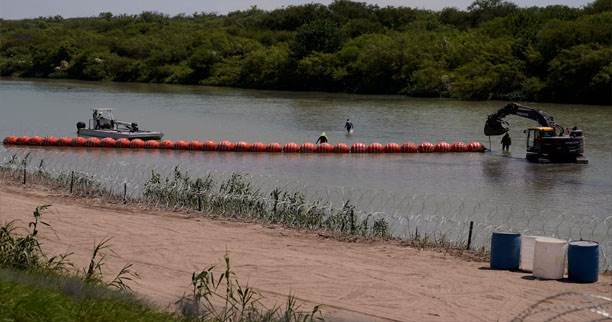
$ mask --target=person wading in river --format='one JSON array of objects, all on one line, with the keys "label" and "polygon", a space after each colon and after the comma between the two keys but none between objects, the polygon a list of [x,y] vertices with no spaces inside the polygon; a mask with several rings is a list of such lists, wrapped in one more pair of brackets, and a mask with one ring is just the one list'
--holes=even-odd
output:
[{"label": "person wading in river", "polygon": [[347,119],[344,127],[347,131],[347,134],[351,134],[352,132],[353,126],[354,128],[352,121],[351,123],[350,119]]},{"label": "person wading in river", "polygon": [[320,136],[317,140],[315,144],[323,143],[327,143],[328,141],[328,139],[325,132],[322,132],[322,134]]},{"label": "person wading in river", "polygon": [[508,152],[511,144],[511,138],[507,131],[504,136],[503,136],[501,140],[502,148],[503,151]]}]

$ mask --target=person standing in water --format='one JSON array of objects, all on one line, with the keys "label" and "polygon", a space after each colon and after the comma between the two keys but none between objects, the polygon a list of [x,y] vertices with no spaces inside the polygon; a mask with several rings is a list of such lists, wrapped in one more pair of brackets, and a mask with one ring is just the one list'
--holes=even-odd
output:
[{"label": "person standing in water", "polygon": [[351,134],[352,132],[353,126],[354,128],[352,121],[351,123],[350,119],[347,119],[344,127],[347,131],[347,134]]},{"label": "person standing in water", "polygon": [[503,151],[508,152],[511,144],[511,139],[510,135],[506,132],[501,141]]},{"label": "person standing in water", "polygon": [[325,132],[322,132],[322,134],[320,136],[317,140],[315,144],[323,143],[327,143],[328,141],[328,139]]}]

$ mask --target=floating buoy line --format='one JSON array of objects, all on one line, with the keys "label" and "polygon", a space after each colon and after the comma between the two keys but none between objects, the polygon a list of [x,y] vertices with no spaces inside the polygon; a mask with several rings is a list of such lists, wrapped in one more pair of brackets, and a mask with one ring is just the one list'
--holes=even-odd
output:
[{"label": "floating buoy line", "polygon": [[309,143],[298,144],[293,142],[284,144],[276,143],[270,143],[266,144],[261,142],[249,143],[243,141],[233,142],[225,140],[220,142],[195,140],[191,141],[180,140],[176,141],[168,140],[157,141],[153,140],[144,141],[140,139],[129,140],[124,138],[115,140],[110,138],[58,137],[50,136],[46,137],[34,136],[9,136],[3,139],[3,145],[45,146],[52,147],[80,147],[103,148],[148,149],[207,151],[236,152],[298,153],[423,153],[466,152],[485,152],[485,147],[479,142],[466,143],[462,142],[447,143],[443,141],[435,143],[425,142],[419,144],[410,142],[400,144],[396,143],[383,144],[379,143],[354,143],[350,145],[343,143],[332,144],[326,143],[319,144]]}]

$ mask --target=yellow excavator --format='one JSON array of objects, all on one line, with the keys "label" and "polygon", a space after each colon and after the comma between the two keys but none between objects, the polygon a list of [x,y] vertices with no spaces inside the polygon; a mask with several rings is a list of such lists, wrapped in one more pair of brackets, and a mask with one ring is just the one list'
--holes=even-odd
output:
[{"label": "yellow excavator", "polygon": [[509,131],[509,123],[503,119],[509,115],[514,115],[531,119],[537,121],[540,126],[529,128],[523,132],[527,134],[526,157],[528,161],[541,163],[560,162],[589,163],[583,156],[584,150],[584,137],[582,131],[575,127],[568,131],[554,122],[554,118],[545,112],[515,103],[509,103],[495,113],[488,115],[484,130],[484,134],[488,136],[501,135]]}]

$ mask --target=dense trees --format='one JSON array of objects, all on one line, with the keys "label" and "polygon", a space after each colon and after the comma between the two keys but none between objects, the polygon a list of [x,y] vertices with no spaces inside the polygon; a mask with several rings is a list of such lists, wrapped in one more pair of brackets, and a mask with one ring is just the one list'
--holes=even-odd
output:
[{"label": "dense trees", "polygon": [[224,15],[201,13],[171,17],[159,13],[145,12],[139,15],[118,15],[102,12],[98,17],[65,19],[60,16],[16,21],[0,20],[0,76],[67,78],[129,82],[150,82],[248,87],[253,88],[338,91],[366,93],[399,93],[408,95],[468,99],[509,99],[612,104],[612,0],[598,0],[581,9],[562,6],[522,8],[504,0],[477,0],[465,11],[449,8],[436,12],[407,8],[382,7],[344,0],[337,0],[328,6],[313,4],[283,8],[267,12],[254,7]]}]

